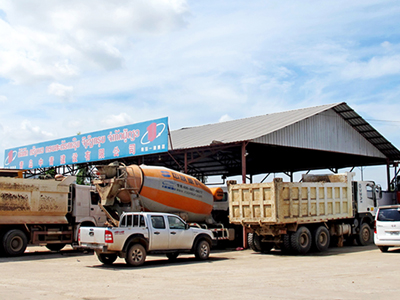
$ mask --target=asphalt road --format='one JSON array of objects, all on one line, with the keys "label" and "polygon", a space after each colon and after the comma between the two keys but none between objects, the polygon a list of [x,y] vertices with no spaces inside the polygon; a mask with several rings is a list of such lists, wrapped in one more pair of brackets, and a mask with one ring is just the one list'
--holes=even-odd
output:
[{"label": "asphalt road", "polygon": [[92,300],[117,299],[296,299],[400,299],[400,249],[394,249],[382,254],[375,245],[365,247],[354,247],[333,248],[323,253],[313,253],[303,256],[286,256],[277,251],[266,254],[256,253],[250,250],[236,251],[225,251],[218,250],[211,253],[210,260],[203,262],[196,261],[192,255],[182,255],[174,262],[169,262],[164,256],[149,256],[144,266],[137,268],[128,267],[123,259],[118,259],[113,266],[105,266],[100,264],[95,255],[66,249],[58,253],[49,251],[41,247],[31,247],[22,257],[12,258],[0,257],[0,299],[79,299]]}]

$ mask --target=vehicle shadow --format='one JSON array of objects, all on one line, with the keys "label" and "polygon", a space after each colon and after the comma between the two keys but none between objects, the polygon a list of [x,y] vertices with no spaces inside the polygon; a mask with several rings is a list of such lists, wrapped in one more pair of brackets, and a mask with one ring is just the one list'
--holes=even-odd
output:
[{"label": "vehicle shadow", "polygon": [[29,252],[25,252],[22,256],[10,257],[0,255],[0,263],[12,262],[25,261],[42,260],[57,259],[63,257],[72,257],[76,256],[76,257],[88,255],[93,255],[93,251],[85,251],[70,249],[65,249],[67,250],[55,251],[45,250]]},{"label": "vehicle shadow", "polygon": [[[269,256],[267,255],[282,256],[319,256],[317,257],[326,256],[332,256],[341,255],[349,253],[359,253],[374,250],[381,252],[376,245],[372,244],[365,246],[355,246],[357,245],[352,246],[336,247],[331,247],[326,251],[322,252],[312,251],[306,254],[301,254],[285,253],[278,249],[273,249],[268,252],[254,252],[255,255],[262,255]],[[400,248],[389,248],[388,253],[400,253]]]},{"label": "vehicle shadow", "polygon": [[216,256],[211,257],[207,260],[198,260],[194,257],[179,257],[174,260],[169,260],[161,256],[148,256],[151,257],[151,260],[146,260],[142,266],[137,267],[133,267],[127,264],[123,260],[119,260],[111,265],[107,265],[99,263],[98,265],[86,266],[89,268],[96,268],[115,271],[127,270],[128,269],[136,270],[144,268],[146,269],[151,268],[159,268],[166,267],[187,265],[198,264],[212,264],[213,262],[227,260],[232,259],[225,257],[214,257]]}]

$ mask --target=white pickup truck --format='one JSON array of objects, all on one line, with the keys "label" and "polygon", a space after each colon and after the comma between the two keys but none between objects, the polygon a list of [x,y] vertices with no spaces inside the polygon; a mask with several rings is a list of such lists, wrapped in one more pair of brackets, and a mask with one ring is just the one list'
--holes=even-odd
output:
[{"label": "white pickup truck", "polygon": [[176,259],[180,253],[194,253],[197,259],[202,260],[208,259],[212,243],[213,233],[209,230],[193,227],[191,227],[176,215],[165,213],[160,213],[128,212],[121,215],[118,227],[81,227],[79,233],[79,246],[82,248],[93,249],[97,255],[98,259],[104,264],[112,264],[118,257],[125,258],[126,263],[132,266],[139,266],[143,264],[146,258],[147,253],[152,254],[166,254],[170,260]]}]

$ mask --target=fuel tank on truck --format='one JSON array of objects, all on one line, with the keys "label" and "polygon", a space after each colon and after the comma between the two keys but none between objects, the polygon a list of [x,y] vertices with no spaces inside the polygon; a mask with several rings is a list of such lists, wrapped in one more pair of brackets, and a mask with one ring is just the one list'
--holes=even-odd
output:
[{"label": "fuel tank on truck", "polygon": [[113,206],[116,200],[122,203],[127,203],[131,202],[133,208],[149,211],[160,212],[165,212],[177,214],[189,222],[200,222],[213,223],[211,212],[213,208],[213,195],[210,189],[194,177],[164,167],[154,166],[139,165],[121,166],[105,166],[97,167],[99,171],[101,180],[95,180],[96,186],[102,200],[102,205],[107,206]]}]

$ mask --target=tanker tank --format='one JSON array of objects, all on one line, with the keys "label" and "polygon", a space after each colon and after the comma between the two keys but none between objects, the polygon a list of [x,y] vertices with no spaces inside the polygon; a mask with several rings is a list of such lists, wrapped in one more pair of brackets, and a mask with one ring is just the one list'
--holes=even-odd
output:
[{"label": "tanker tank", "polygon": [[110,208],[116,210],[122,206],[122,210],[165,212],[177,214],[189,222],[204,222],[210,224],[214,223],[211,214],[213,207],[213,194],[209,188],[194,177],[163,167],[156,166],[136,165],[111,164],[106,166],[97,166],[99,177],[94,183],[101,198],[101,204],[110,214],[112,218],[116,220],[121,211],[114,217],[110,211]]}]

